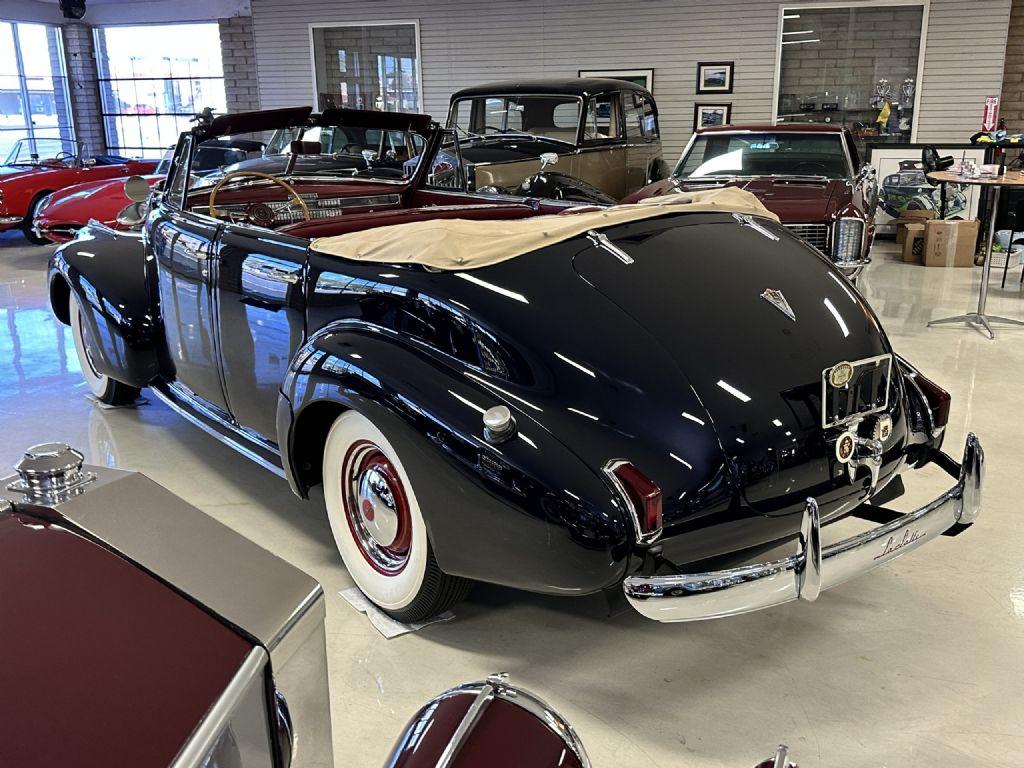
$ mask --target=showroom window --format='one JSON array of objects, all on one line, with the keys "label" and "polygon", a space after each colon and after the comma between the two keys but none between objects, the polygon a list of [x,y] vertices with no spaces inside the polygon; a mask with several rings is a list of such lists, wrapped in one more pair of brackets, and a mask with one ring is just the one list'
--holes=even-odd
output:
[{"label": "showroom window", "polygon": [[195,114],[209,107],[215,114],[227,111],[218,24],[214,23],[101,27],[95,31],[102,114],[107,144],[111,152],[150,157],[162,157],[167,148],[175,144],[180,133],[188,129]]},{"label": "showroom window", "polygon": [[30,139],[35,154],[34,140],[49,139],[48,144],[55,144],[54,140],[64,140],[62,144],[69,144],[74,139],[74,133],[64,68],[64,57],[59,28],[50,25],[0,22],[0,163],[4,160],[19,139]]},{"label": "showroom window", "polygon": [[797,6],[784,8],[780,45],[777,122],[833,122],[851,129],[862,149],[865,142],[906,142],[913,141],[925,10],[923,4],[894,3],[851,7],[815,7]]},{"label": "showroom window", "polygon": [[376,23],[311,25],[311,37],[314,60],[314,89],[318,109],[343,107],[387,111],[421,112],[422,99],[420,89],[418,24],[414,22],[394,23]]}]

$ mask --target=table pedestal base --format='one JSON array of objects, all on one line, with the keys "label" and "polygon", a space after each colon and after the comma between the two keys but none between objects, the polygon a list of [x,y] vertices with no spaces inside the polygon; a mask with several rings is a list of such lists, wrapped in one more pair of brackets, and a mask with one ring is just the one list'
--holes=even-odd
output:
[{"label": "table pedestal base", "polygon": [[995,338],[994,332],[991,323],[1002,323],[1020,326],[1024,326],[1024,321],[997,316],[982,314],[975,312],[971,312],[964,315],[933,320],[927,324],[929,327],[935,325],[959,323],[965,323],[973,327],[981,326],[991,339]]}]

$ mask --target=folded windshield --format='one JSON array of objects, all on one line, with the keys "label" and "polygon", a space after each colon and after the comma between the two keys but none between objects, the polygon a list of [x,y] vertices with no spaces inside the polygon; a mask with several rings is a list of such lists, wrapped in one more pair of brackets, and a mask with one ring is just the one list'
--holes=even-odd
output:
[{"label": "folded windshield", "polygon": [[845,178],[851,175],[841,134],[781,132],[775,133],[720,133],[714,132],[697,136],[689,150],[680,161],[675,171],[674,176],[687,179],[761,176]]},{"label": "folded windshield", "polygon": [[[276,130],[270,139],[262,156],[226,165],[196,181],[193,186],[207,186],[215,183],[226,173],[241,170],[256,171],[277,176],[352,178],[388,180],[402,180],[412,175],[425,142],[424,136],[410,131],[347,126],[288,127]],[[235,144],[240,137],[221,137],[220,143]]]}]

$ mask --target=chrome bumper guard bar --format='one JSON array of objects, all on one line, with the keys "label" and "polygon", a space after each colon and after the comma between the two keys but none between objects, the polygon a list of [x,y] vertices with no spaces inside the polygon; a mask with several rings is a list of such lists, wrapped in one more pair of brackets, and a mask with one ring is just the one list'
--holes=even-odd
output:
[{"label": "chrome bumper guard bar", "polygon": [[[984,455],[978,438],[971,432],[967,437],[957,483],[933,501],[888,523],[825,547],[821,543],[821,522],[817,503],[812,497],[807,500],[802,522],[797,553],[781,560],[712,572],[663,576],[629,576],[623,586],[627,599],[636,610],[648,618],[663,622],[692,621],[724,617],[755,611],[799,599],[813,602],[821,592],[887,563],[921,546],[938,535],[973,524],[980,513],[984,467]],[[955,464],[954,459],[938,465]]]}]

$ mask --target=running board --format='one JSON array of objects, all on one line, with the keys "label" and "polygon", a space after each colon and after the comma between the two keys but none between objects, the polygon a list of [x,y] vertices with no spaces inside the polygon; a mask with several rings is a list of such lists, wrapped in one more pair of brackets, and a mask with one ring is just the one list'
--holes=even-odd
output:
[{"label": "running board", "polygon": [[285,479],[286,475],[281,465],[281,458],[278,450],[243,433],[239,428],[223,419],[171,385],[163,384],[156,384],[149,386],[152,393],[174,411],[188,421],[219,441],[266,469]]}]

